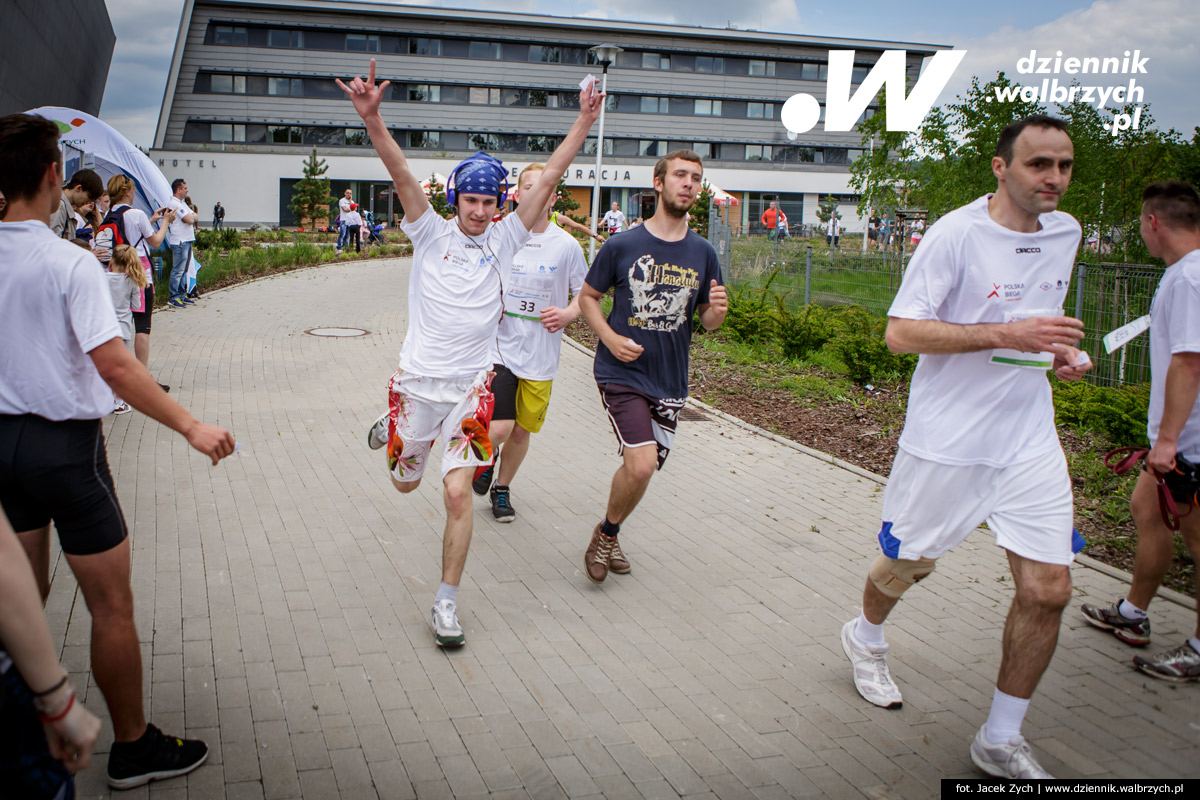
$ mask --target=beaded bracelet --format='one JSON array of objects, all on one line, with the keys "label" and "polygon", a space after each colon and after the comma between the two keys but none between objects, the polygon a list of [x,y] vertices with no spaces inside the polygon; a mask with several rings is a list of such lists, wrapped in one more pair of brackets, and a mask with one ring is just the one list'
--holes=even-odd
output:
[{"label": "beaded bracelet", "polygon": [[50,688],[40,692],[34,692],[33,695],[36,698],[45,697],[57,691],[65,685],[69,679],[68,674],[64,673],[61,679]]},{"label": "beaded bracelet", "polygon": [[53,723],[62,719],[66,716],[73,706],[75,701],[75,691],[72,689],[69,694],[67,703],[62,710],[53,716],[47,716],[39,712],[39,719],[45,723]]}]

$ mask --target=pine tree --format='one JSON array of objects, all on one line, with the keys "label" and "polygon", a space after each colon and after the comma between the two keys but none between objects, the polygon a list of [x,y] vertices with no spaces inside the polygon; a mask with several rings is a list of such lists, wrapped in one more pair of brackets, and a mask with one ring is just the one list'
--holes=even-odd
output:
[{"label": "pine tree", "polygon": [[431,175],[428,188],[426,194],[429,202],[434,211],[441,217],[446,218],[453,215],[456,212],[448,202],[443,184],[437,180],[436,175]]},{"label": "pine tree", "polygon": [[304,163],[304,177],[294,185],[289,208],[302,229],[307,218],[315,229],[318,220],[328,220],[330,213],[329,207],[335,200],[330,194],[330,180],[324,176],[328,169],[324,160],[318,159],[315,147]]},{"label": "pine tree", "polygon": [[707,237],[710,211],[713,193],[710,185],[705,180],[699,193],[690,210],[689,226],[701,236]]}]

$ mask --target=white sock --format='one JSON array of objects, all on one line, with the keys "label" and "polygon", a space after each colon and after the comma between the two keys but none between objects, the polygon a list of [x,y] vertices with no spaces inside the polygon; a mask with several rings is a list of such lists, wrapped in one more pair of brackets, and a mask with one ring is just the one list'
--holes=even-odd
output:
[{"label": "white sock", "polygon": [[860,613],[854,631],[856,637],[865,644],[872,647],[876,647],[885,644],[885,640],[883,631],[884,625],[871,623]]},{"label": "white sock", "polygon": [[1188,640],[1188,642],[1193,649],[1200,653],[1200,637],[1193,637]]},{"label": "white sock", "polygon": [[994,692],[993,701],[984,730],[985,737],[992,743],[1007,743],[1020,734],[1022,724],[1030,703],[1030,699],[1022,699],[1005,694],[997,688]]},{"label": "white sock", "polygon": [[1146,611],[1135,606],[1126,599],[1123,599],[1118,605],[1118,610],[1119,614],[1127,619],[1134,620],[1143,620],[1149,618]]},{"label": "white sock", "polygon": [[435,603],[445,600],[456,601],[457,586],[452,585],[442,582],[435,596]]}]

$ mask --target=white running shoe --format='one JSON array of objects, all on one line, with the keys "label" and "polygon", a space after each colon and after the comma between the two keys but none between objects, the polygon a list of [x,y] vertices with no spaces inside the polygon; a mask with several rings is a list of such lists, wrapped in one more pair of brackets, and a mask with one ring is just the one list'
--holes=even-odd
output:
[{"label": "white running shoe", "polygon": [[387,444],[389,412],[386,412],[374,422],[369,430],[367,439],[368,445],[371,449],[379,449],[383,447]]},{"label": "white running shoe", "polygon": [[122,401],[119,405],[116,406],[113,413],[117,415],[122,415],[130,413],[132,409],[126,402]]},{"label": "white running shoe", "polygon": [[1006,743],[995,744],[987,741],[982,726],[970,747],[970,754],[973,762],[982,770],[992,776],[1013,780],[1053,779],[1053,776],[1046,772],[1036,760],[1027,741],[1019,735]]},{"label": "white running shoe", "polygon": [[452,600],[443,600],[435,602],[432,608],[432,619],[435,635],[436,644],[441,647],[457,647],[465,644],[465,638],[456,614],[456,603]]},{"label": "white running shoe", "polygon": [[856,637],[854,631],[858,619],[853,619],[843,626],[841,636],[843,650],[853,665],[855,686],[862,697],[875,705],[890,709],[900,708],[902,704],[901,693],[891,677],[885,656],[889,649],[887,644],[875,647],[868,646]]}]

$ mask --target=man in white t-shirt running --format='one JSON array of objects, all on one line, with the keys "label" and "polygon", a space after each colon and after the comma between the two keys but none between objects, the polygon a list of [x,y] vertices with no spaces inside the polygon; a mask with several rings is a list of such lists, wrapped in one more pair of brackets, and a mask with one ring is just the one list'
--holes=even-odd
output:
[{"label": "man in white t-shirt running", "polygon": [[207,760],[207,745],[166,735],[145,719],[142,663],[130,581],[131,543],[107,462],[101,419],[113,412],[113,391],[138,410],[184,436],[192,447],[215,463],[235,449],[230,432],[201,422],[168,397],[124,344],[102,268],[91,253],[55,236],[47,224],[61,197],[59,131],[53,122],[34,115],[16,114],[0,118],[0,190],[9,202],[0,232],[0,340],[10,344],[0,375],[0,502],[24,548],[44,599],[49,594],[50,528],[53,521],[63,555],[83,595],[91,620],[91,670],[111,714],[114,740],[108,759],[108,782],[112,788],[125,789],[191,772]]},{"label": "man in white t-shirt running", "polygon": [[529,239],[534,226],[544,219],[544,205],[599,114],[603,96],[591,83],[581,92],[579,117],[546,164],[543,180],[531,188],[519,210],[493,225],[492,218],[507,196],[507,172],[499,161],[481,152],[459,164],[447,179],[447,201],[456,209],[456,217],[446,221],[433,212],[417,178],[380,115],[379,106],[390,82],[375,85],[375,60],[371,58],[368,78],[355,77],[348,85],[338,80],[337,85],[350,97],[396,187],[405,214],[402,227],[415,247],[409,284],[408,327],[397,369],[389,384],[389,412],[374,423],[367,439],[372,448],[386,445],[389,473],[396,489],[407,494],[418,488],[435,438],[442,437],[441,474],[447,515],[443,544],[442,580],[431,613],[438,646],[459,646],[466,641],[456,613],[456,597],[472,535],[471,483],[476,467],[489,464],[494,456],[487,430],[492,410],[491,351],[503,310],[501,269]]},{"label": "man in white t-shirt running", "polygon": [[[510,485],[529,448],[531,434],[540,431],[546,416],[554,377],[557,373],[563,328],[579,316],[579,293],[588,269],[579,241],[548,219],[557,195],[553,192],[547,197],[530,239],[508,264],[503,264],[504,310],[493,351],[495,407],[489,431],[498,464],[478,468],[471,488],[478,495],[490,494],[493,516],[498,522],[509,523],[517,516],[510,500]],[[535,163],[525,168],[518,178],[517,202],[524,201],[544,174],[545,164]]]},{"label": "man in white t-shirt running", "polygon": [[[1148,185],[1143,194],[1141,234],[1151,256],[1164,259],[1167,267],[1150,307],[1150,347],[1151,381],[1147,433],[1152,446],[1145,458],[1147,468],[1166,477],[1167,488],[1178,489],[1179,530],[1196,563],[1200,563],[1200,515],[1196,512],[1194,476],[1182,464],[1177,472],[1177,457],[1200,465],[1200,304],[1200,197],[1192,186],[1175,180]],[[1109,608],[1084,604],[1081,609],[1086,621],[1137,647],[1149,644],[1151,631],[1147,610],[1170,565],[1174,552],[1174,534],[1164,521],[1160,510],[1156,476],[1149,471],[1141,472],[1131,498],[1131,511],[1137,527],[1137,547],[1131,586],[1126,596]],[[1151,676],[1173,682],[1200,681],[1200,616],[1193,637],[1177,647],[1150,658],[1135,656],[1134,667]],[[1200,578],[1196,588],[1197,610],[1200,615]]]},{"label": "man in white t-shirt running", "polygon": [[352,192],[349,188],[345,190],[343,198],[339,199],[338,204],[339,208],[338,227],[336,246],[336,252],[340,254],[347,241],[347,229],[348,221],[352,208],[355,204],[352,198]]},{"label": "man in white t-shirt running", "polygon": [[607,228],[610,235],[620,232],[628,227],[625,215],[620,211],[618,202],[613,201],[610,210],[606,212],[603,218],[604,223]]},{"label": "man in white t-shirt running", "polygon": [[888,670],[883,624],[905,590],[934,571],[936,559],[961,542],[984,520],[1006,552],[1016,591],[1003,634],[1001,665],[990,714],[970,747],[971,759],[988,774],[1013,779],[1047,778],[1020,731],[1032,693],[1053,656],[1062,612],[1072,593],[1069,566],[1075,556],[1071,480],[1058,438],[1047,370],[1052,367],[1061,380],[1079,380],[1092,365],[1074,346],[1082,336],[1082,323],[1061,313],[1081,233],[1075,218],[1055,210],[1069,183],[1074,161],[1073,145],[1061,120],[1039,115],[1013,123],[1001,133],[991,167],[998,180],[997,191],[949,213],[934,225],[910,263],[888,315],[887,344],[892,351],[922,354],[912,378],[905,426],[883,499],[881,555],[870,568],[860,617],[845,624],[840,635],[860,694],[873,704],[897,709],[902,697]]}]

